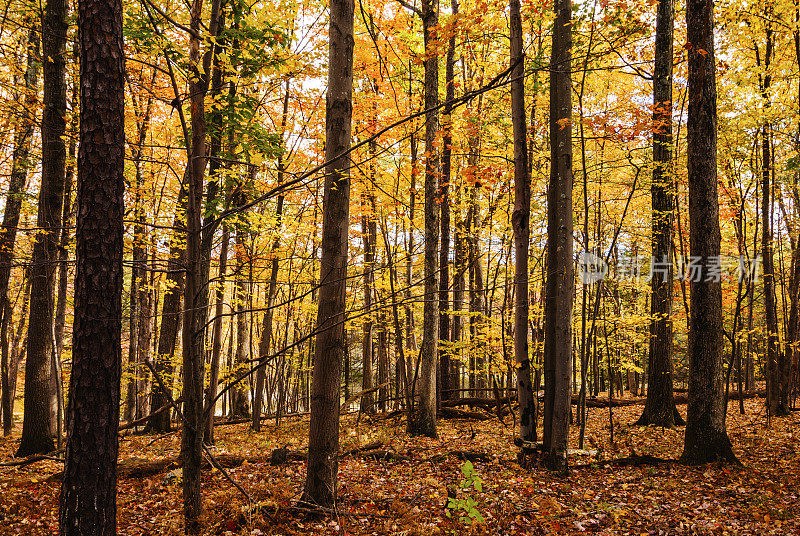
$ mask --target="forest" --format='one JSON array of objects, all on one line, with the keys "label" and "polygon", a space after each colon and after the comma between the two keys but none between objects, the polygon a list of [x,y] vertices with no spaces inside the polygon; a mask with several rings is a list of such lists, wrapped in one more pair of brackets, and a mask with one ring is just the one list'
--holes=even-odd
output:
[{"label": "forest", "polygon": [[796,0],[542,0],[184,0],[5,0],[0,30],[0,534],[83,536],[208,535],[319,535],[800,534],[800,104],[800,3]]}]

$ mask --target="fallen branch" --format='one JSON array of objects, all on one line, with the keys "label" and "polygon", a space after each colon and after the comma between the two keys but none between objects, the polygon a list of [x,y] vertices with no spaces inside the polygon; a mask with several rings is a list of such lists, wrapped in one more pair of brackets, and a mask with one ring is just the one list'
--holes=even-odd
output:
[{"label": "fallen branch", "polygon": [[362,391],[351,396],[340,406],[340,412],[344,412],[350,405],[364,396],[376,392],[385,387],[389,385],[390,382],[385,382],[383,384],[363,390]]},{"label": "fallen branch", "polygon": [[[167,403],[158,409],[152,412],[148,415],[127,423],[120,424],[117,431],[123,431],[128,429],[133,428],[146,423],[154,417],[172,408],[172,403]],[[182,402],[182,397],[180,397],[175,401],[176,405]]]},{"label": "fallen branch", "polygon": [[[270,465],[281,465],[290,461],[305,461],[308,456],[306,452],[296,451],[290,451],[285,447],[277,449],[274,449],[271,454],[270,461]],[[339,459],[349,456],[365,453],[363,457],[370,457],[370,452],[383,446],[383,441],[375,441],[370,443],[350,449],[339,454]]]},{"label": "fallen branch", "polygon": [[[117,466],[117,478],[141,478],[156,475],[171,469],[182,467],[182,459],[178,456],[155,460],[150,460],[138,458],[133,458],[121,461]],[[268,461],[267,457],[259,456],[251,457],[229,454],[219,454],[214,457],[216,464],[205,458],[202,462],[202,468],[208,469],[214,466],[218,469],[239,467],[245,463],[255,463]],[[61,480],[63,472],[52,474],[47,481]]]},{"label": "fallen branch", "polygon": [[438,413],[439,417],[444,418],[467,419],[471,419],[483,421],[490,420],[492,417],[480,412],[463,410],[457,408],[441,407]]}]

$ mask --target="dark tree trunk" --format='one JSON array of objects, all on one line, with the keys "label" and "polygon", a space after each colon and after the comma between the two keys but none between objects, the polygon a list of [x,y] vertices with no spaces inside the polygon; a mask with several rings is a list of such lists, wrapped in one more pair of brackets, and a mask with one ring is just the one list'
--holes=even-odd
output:
[{"label": "dark tree trunk", "polygon": [[659,0],[657,11],[656,33],[655,68],[653,79],[653,174],[651,188],[652,212],[652,237],[651,242],[654,271],[651,275],[651,316],[650,325],[647,398],[643,412],[636,424],[641,425],[655,425],[670,428],[684,423],[674,403],[672,374],[673,336],[672,311],[673,269],[672,261],[674,180],[671,167],[672,123],[673,10],[673,0]]},{"label": "dark tree trunk", "polygon": [[[176,205],[169,257],[167,265],[166,288],[163,299],[161,321],[155,359],[154,367],[159,376],[168,381],[172,378],[174,367],[172,360],[174,356],[181,315],[180,311],[185,281],[184,263],[185,259],[185,213],[187,205],[187,190],[181,187]],[[159,382],[155,381],[151,383],[150,408],[157,409],[167,404],[173,393],[165,391]],[[146,430],[155,433],[165,433],[170,431],[170,411],[164,411],[150,419]],[[187,178],[189,172],[187,167]]]},{"label": "dark tree trunk", "polygon": [[[247,268],[251,261],[251,257],[247,242],[248,234],[245,221],[236,222],[236,276],[234,288],[235,298],[236,346],[234,356],[234,364],[237,380],[248,376],[251,366],[248,362],[248,352],[250,343],[249,332],[248,305],[252,287]],[[249,395],[247,385],[244,381],[240,381],[233,389],[231,393],[233,398],[232,417],[251,418]],[[236,206],[242,206],[247,202],[242,196]]]},{"label": "dark tree trunk", "polygon": [[[367,194],[362,194],[361,204],[362,208],[361,224],[362,230],[363,256],[364,260],[363,271],[364,310],[367,314],[362,325],[362,390],[367,390],[373,388],[373,340],[374,322],[371,310],[373,306],[374,266],[375,237],[371,231],[375,222]],[[370,413],[374,412],[374,398],[370,392],[361,397],[359,407],[361,412]],[[375,156],[373,152],[373,144],[370,142],[370,157],[371,179],[374,185],[375,178],[374,169]],[[365,185],[366,188],[371,189],[373,185]],[[345,385],[347,390],[348,378],[346,378]],[[347,391],[344,397],[349,398]]]},{"label": "dark tree trunk", "polygon": [[713,3],[709,0],[687,0],[688,79],[687,163],[688,167],[690,235],[690,255],[700,260],[703,269],[699,275],[692,278],[690,289],[690,321],[688,341],[689,367],[690,373],[684,450],[680,460],[687,464],[700,464],[718,460],[736,461],[725,427],[726,404],[724,398],[722,297],[720,281],[705,277],[710,273],[709,265],[720,253],[719,208],[717,186],[717,120],[713,25]]},{"label": "dark tree trunk", "polygon": [[65,133],[66,96],[65,61],[67,2],[63,0],[47,0],[45,7],[42,29],[43,57],[52,60],[43,62],[43,112],[41,129],[42,147],[42,167],[37,220],[37,227],[41,230],[34,245],[31,260],[31,300],[25,381],[23,431],[17,455],[24,456],[53,450],[53,439],[56,433],[56,379],[53,374],[52,357],[54,338],[54,291],[66,166]]},{"label": "dark tree trunk", "polygon": [[436,422],[436,379],[439,311],[438,302],[439,184],[439,164],[435,139],[439,126],[437,106],[439,102],[438,95],[438,57],[433,51],[438,23],[438,0],[422,0],[422,14],[426,55],[424,66],[426,119],[425,124],[425,194],[424,213],[425,219],[423,335],[420,354],[420,367],[417,385],[414,390],[415,395],[414,406],[408,421],[407,431],[413,435],[422,435],[433,438],[437,437]]},{"label": "dark tree trunk", "polygon": [[[206,123],[204,102],[208,87],[208,76],[211,66],[212,49],[208,47],[201,58],[201,22],[203,10],[203,0],[194,0],[191,6],[191,18],[190,27],[193,31],[189,44],[190,79],[189,88],[191,115],[191,148],[189,152],[189,168],[186,222],[186,285],[185,289],[182,343],[183,378],[183,430],[181,444],[184,529],[187,534],[199,534],[201,530],[202,499],[200,485],[203,438],[203,390],[205,355],[205,342],[208,296],[208,281],[210,242],[213,235],[213,226],[203,226],[201,217],[206,163]],[[220,0],[212,0],[208,30],[211,36],[217,36],[220,7]],[[209,197],[213,194],[209,184]]]},{"label": "dark tree trunk", "polygon": [[[71,99],[71,117],[68,136],[69,142],[67,160],[68,164],[65,175],[64,200],[63,205],[61,231],[59,244],[58,284],[56,298],[55,325],[56,356],[60,363],[64,343],[64,333],[66,320],[67,300],[67,290],[69,279],[69,247],[72,234],[71,223],[75,215],[73,203],[73,188],[76,165],[75,161],[79,123],[79,83],[77,76],[73,76],[73,83]],[[80,52],[78,45],[73,45],[73,57],[77,66]]]},{"label": "dark tree trunk", "polygon": [[335,505],[338,473],[340,382],[342,357],[344,349],[345,291],[346,285],[350,184],[349,175],[350,155],[341,156],[350,149],[352,106],[353,66],[353,23],[354,5],[352,0],[330,0],[329,65],[326,107],[326,134],[325,155],[326,163],[323,208],[322,245],[316,343],[313,370],[308,466],[302,501],[309,504],[330,507]]},{"label": "dark tree trunk", "polygon": [[13,311],[8,294],[17,230],[19,224],[21,207],[28,175],[30,146],[35,126],[35,118],[34,109],[36,104],[39,66],[39,32],[33,20],[27,20],[31,26],[25,45],[25,56],[26,68],[24,76],[25,95],[19,98],[26,103],[21,109],[21,116],[19,125],[15,131],[10,182],[5,204],[2,227],[0,231],[0,314],[3,318],[0,322],[0,342],[2,357],[2,414],[4,435],[9,435],[13,427],[14,390],[11,385],[16,383],[16,366],[9,357],[9,331],[13,329]]},{"label": "dark tree trunk", "polygon": [[75,280],[75,316],[73,330],[73,355],[67,423],[67,439],[64,474],[60,499],[59,523],[61,536],[112,536],[116,534],[116,478],[121,367],[121,334],[122,322],[124,182],[123,178],[125,143],[124,114],[124,59],[122,21],[122,3],[118,1],[81,0],[78,5],[80,45],[81,128],[78,162],[76,275]]},{"label": "dark tree trunk", "polygon": [[[446,400],[452,397],[451,347],[447,344],[451,339],[451,318],[449,298],[450,281],[449,264],[451,238],[450,187],[452,168],[452,102],[455,96],[454,74],[456,38],[454,30],[449,39],[446,59],[445,74],[446,97],[442,118],[443,137],[442,160],[442,181],[440,186],[441,198],[441,248],[439,254],[440,275],[439,288],[439,339],[446,343],[439,346],[438,391],[440,400]],[[457,17],[459,5],[457,0],[451,0],[452,16]]]},{"label": "dark tree trunk", "polygon": [[228,246],[230,239],[229,227],[225,225],[222,232],[222,240],[219,261],[219,273],[216,290],[214,315],[212,330],[212,342],[209,377],[209,385],[206,390],[204,409],[206,413],[204,439],[205,444],[214,445],[214,422],[217,392],[219,380],[220,362],[222,346],[222,334],[223,312],[225,289],[225,280],[227,268]]},{"label": "dark tree trunk", "polygon": [[514,312],[514,355],[517,366],[517,392],[520,409],[520,436],[523,441],[534,441],[536,423],[535,414],[535,403],[531,380],[528,332],[529,298],[528,280],[529,274],[530,209],[531,187],[527,153],[527,135],[524,90],[524,68],[525,58],[523,49],[522,26],[519,0],[510,0],[510,28],[511,32],[510,61],[512,68],[511,102],[514,137],[514,211],[512,217],[514,236],[515,263],[514,270],[515,303]]},{"label": "dark tree trunk", "polygon": [[[263,361],[268,358],[272,343],[273,321],[273,310],[276,294],[278,270],[278,264],[277,251],[280,245],[280,225],[282,220],[284,196],[279,195],[276,209],[277,225],[274,240],[272,246],[272,257],[268,294],[267,310],[265,314],[261,338],[259,342],[259,368],[256,372],[256,386],[253,403],[252,428],[256,431],[260,431],[260,415],[262,410],[266,375],[266,366]],[[290,80],[286,79],[280,132],[282,140],[285,133],[288,116],[288,110],[290,94]],[[282,184],[285,171],[282,152],[278,157],[277,167],[278,171],[278,184]]]},{"label": "dark tree trunk", "polygon": [[[280,232],[284,201],[284,195],[278,196],[276,211],[277,225],[275,231],[275,236],[272,246],[272,257],[268,290],[267,309],[264,316],[262,333],[259,343],[259,368],[256,374],[256,382],[251,425],[253,430],[260,431],[260,420],[262,409],[266,375],[266,364],[272,347],[274,336],[273,318],[277,288],[277,280],[279,264],[277,256],[277,251],[280,245]],[[278,169],[278,183],[282,183],[284,170],[282,161],[279,156]],[[287,98],[283,103],[288,103],[288,91],[286,92]]]},{"label": "dark tree trunk", "polygon": [[566,472],[568,464],[567,455],[570,415],[570,396],[572,345],[571,323],[574,293],[572,192],[573,188],[571,122],[571,49],[572,43],[571,0],[557,0],[554,6],[556,15],[553,27],[552,50],[550,69],[551,82],[550,103],[551,170],[547,198],[548,213],[547,268],[545,308],[544,389],[544,427],[543,444],[545,465],[551,470]]}]

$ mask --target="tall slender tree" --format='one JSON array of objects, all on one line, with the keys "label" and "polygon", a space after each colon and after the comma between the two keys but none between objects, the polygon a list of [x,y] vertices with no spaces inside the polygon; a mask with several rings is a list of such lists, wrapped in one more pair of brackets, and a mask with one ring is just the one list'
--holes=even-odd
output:
[{"label": "tall slender tree", "polygon": [[11,385],[16,383],[15,373],[12,379],[12,370],[16,370],[16,364],[11,362],[9,352],[9,330],[13,330],[12,317],[12,308],[8,293],[17,232],[24,193],[30,167],[30,149],[35,127],[35,105],[37,101],[38,74],[40,69],[39,54],[39,32],[33,16],[27,16],[27,22],[30,27],[24,47],[25,52],[24,95],[18,95],[19,100],[24,100],[25,104],[21,109],[21,118],[15,131],[11,174],[0,233],[0,353],[2,353],[2,414],[4,435],[9,435],[13,427],[13,408],[14,390]]},{"label": "tall slender tree", "polygon": [[672,91],[673,51],[673,0],[659,0],[657,8],[655,54],[655,68],[653,78],[653,165],[651,191],[652,213],[651,226],[652,230],[651,247],[654,271],[651,275],[651,309],[648,372],[648,387],[645,408],[636,424],[643,425],[651,424],[670,428],[684,423],[674,402],[672,370],[673,340],[672,305],[673,275],[672,254],[674,203],[674,182],[672,170]]},{"label": "tall slender tree", "polygon": [[[445,74],[446,95],[441,119],[443,134],[441,167],[442,165],[440,230],[441,238],[441,247],[439,253],[440,276],[439,287],[439,340],[447,342],[451,342],[450,279],[451,224],[450,198],[452,169],[452,120],[453,102],[455,95],[455,76],[456,24],[458,24],[458,0],[451,0],[452,15],[455,21],[449,37],[446,57]],[[452,396],[452,349],[446,345],[439,345],[438,391],[440,400],[446,400]]]},{"label": "tall slender tree", "polygon": [[711,263],[719,258],[721,241],[717,184],[717,115],[712,0],[687,0],[688,87],[687,156],[689,193],[690,255],[702,263],[703,272],[694,275],[690,284],[690,322],[688,340],[689,366],[689,387],[684,449],[680,461],[687,464],[700,464],[718,460],[736,461],[725,427],[726,402],[724,396],[722,299],[721,282],[713,277]]},{"label": "tall slender tree", "polygon": [[78,158],[77,228],[73,353],[67,421],[67,438],[64,475],[60,499],[59,523],[61,536],[112,536],[116,534],[116,477],[121,367],[121,335],[122,323],[124,182],[123,178],[125,146],[124,105],[125,55],[123,41],[121,0],[80,0],[78,7],[81,70],[80,79],[80,144]]},{"label": "tall slender tree", "polygon": [[514,272],[515,301],[514,318],[514,354],[517,365],[517,391],[520,408],[520,438],[524,441],[533,441],[536,428],[535,403],[531,380],[528,331],[529,295],[528,283],[529,271],[528,265],[530,233],[530,208],[531,186],[527,152],[527,131],[524,90],[524,67],[525,57],[523,49],[522,26],[519,0],[510,0],[510,61],[512,69],[511,99],[513,131],[514,135],[514,211],[512,217],[515,259]]},{"label": "tall slender tree", "polygon": [[[181,442],[184,529],[187,534],[199,534],[201,530],[202,499],[200,485],[201,464],[203,443],[203,388],[205,356],[205,339],[208,297],[208,273],[210,266],[210,244],[215,226],[204,226],[202,220],[202,207],[205,172],[207,162],[205,98],[208,89],[213,45],[208,45],[201,56],[202,27],[207,27],[213,42],[218,33],[220,13],[220,0],[212,0],[208,25],[203,24],[203,0],[193,0],[190,11],[189,86],[191,113],[191,146],[189,152],[186,225],[185,283],[182,343],[183,378],[183,430]],[[209,184],[209,197],[215,193]]]},{"label": "tall slender tree", "polygon": [[66,147],[64,142],[66,126],[66,101],[65,56],[68,6],[66,0],[46,0],[42,25],[42,52],[47,61],[43,62],[43,113],[41,127],[42,149],[42,167],[37,220],[37,226],[40,230],[36,237],[31,258],[31,294],[25,381],[23,431],[17,455],[22,456],[51,451],[54,447],[53,439],[56,433],[56,378],[53,372],[54,326],[55,299],[54,293],[66,166]]},{"label": "tall slender tree", "polygon": [[353,30],[354,0],[330,0],[329,52],[328,59],[328,87],[326,101],[326,133],[325,156],[326,162],[323,205],[322,246],[317,322],[311,400],[308,466],[302,501],[309,504],[330,507],[335,505],[338,473],[340,381],[342,360],[345,344],[345,296],[348,248],[348,236],[351,158],[349,154],[351,133],[353,77]]},{"label": "tall slender tree", "polygon": [[552,51],[550,67],[551,88],[550,93],[550,112],[551,166],[547,200],[548,223],[547,230],[547,265],[545,313],[544,376],[545,381],[543,449],[545,465],[551,470],[563,472],[567,470],[567,453],[571,398],[570,393],[572,349],[572,314],[574,294],[572,191],[573,187],[572,160],[571,77],[571,51],[572,41],[571,0],[556,0],[554,6],[556,17],[553,24]]},{"label": "tall slender tree", "polygon": [[438,286],[439,198],[439,163],[435,141],[439,126],[437,107],[439,103],[438,92],[438,58],[435,49],[438,25],[438,0],[422,0],[422,10],[425,52],[424,68],[425,116],[425,186],[424,218],[425,224],[423,334],[420,357],[420,371],[415,391],[414,409],[409,416],[407,429],[410,434],[436,437],[436,402],[437,398],[436,379],[439,317]]}]

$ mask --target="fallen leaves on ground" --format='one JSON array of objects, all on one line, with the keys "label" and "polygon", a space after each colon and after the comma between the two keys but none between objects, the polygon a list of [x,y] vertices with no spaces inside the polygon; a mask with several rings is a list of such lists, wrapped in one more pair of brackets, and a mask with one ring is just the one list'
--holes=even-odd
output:
[{"label": "fallen leaves on ground", "polygon": [[[303,450],[307,443],[308,417],[266,423],[261,433],[251,433],[246,424],[217,427],[215,453],[239,454],[261,460],[227,470],[254,499],[251,505],[218,470],[205,471],[203,481],[206,535],[296,535],[300,534],[426,536],[445,534],[488,535],[599,534],[641,535],[684,534],[779,535],[800,534],[800,459],[798,445],[800,411],[767,425],[761,400],[747,400],[745,416],[738,413],[738,402],[730,402],[727,426],[735,451],[745,466],[708,465],[688,468],[674,463],[621,467],[602,462],[636,454],[677,460],[682,450],[683,430],[632,426],[643,406],[614,408],[614,444],[609,441],[608,408],[590,409],[585,453],[595,456],[572,456],[570,462],[575,467],[566,478],[538,469],[526,470],[517,464],[513,424],[496,420],[478,422],[459,420],[440,421],[438,440],[407,437],[403,418],[343,416],[341,434],[342,451],[379,440],[385,449],[408,455],[408,461],[381,461],[355,455],[340,461],[338,516],[316,517],[294,508],[305,477],[305,463],[297,460],[273,467],[267,460],[272,449],[287,446],[292,450]],[[59,482],[47,479],[60,470],[59,462],[46,460],[28,466],[0,468],[0,534],[50,535],[56,532]],[[119,480],[119,534],[127,536],[183,534],[179,468],[155,476]],[[174,433],[163,436],[126,435],[120,442],[120,459],[160,459],[179,454],[180,435]],[[488,461],[476,461],[473,466],[482,483],[481,491],[460,489],[463,461],[450,453],[469,450],[485,453]],[[448,495],[473,499],[484,523],[462,522],[460,513],[446,510]],[[19,440],[17,433],[0,441],[0,451],[7,460]],[[577,428],[572,428],[571,446],[577,447]]]}]

